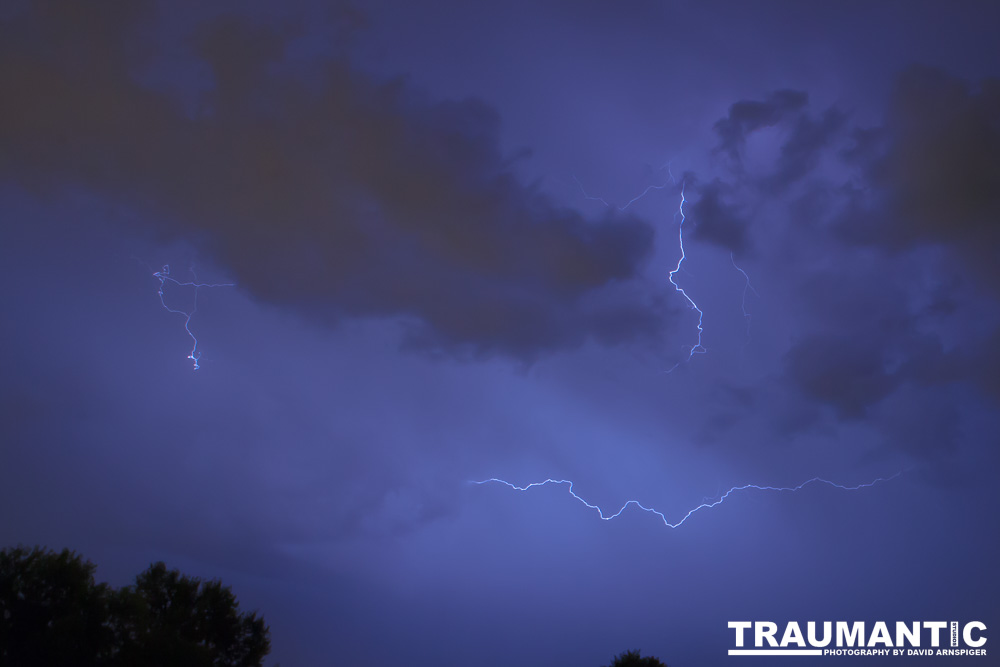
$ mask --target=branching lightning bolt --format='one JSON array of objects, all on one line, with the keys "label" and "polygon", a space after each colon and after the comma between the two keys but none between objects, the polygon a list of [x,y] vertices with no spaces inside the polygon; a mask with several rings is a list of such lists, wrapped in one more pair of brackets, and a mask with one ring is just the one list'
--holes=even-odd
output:
[{"label": "branching lightning bolt", "polygon": [[678,235],[680,254],[676,267],[669,274],[669,282],[674,285],[676,291],[680,293],[687,301],[692,309],[698,313],[697,335],[697,342],[689,349],[688,360],[696,353],[704,353],[708,351],[702,346],[703,320],[704,314],[693,299],[674,280],[675,275],[679,272],[686,257],[684,245],[683,227],[685,222],[684,205],[687,201],[685,197],[685,187],[682,182],[681,197],[677,215],[681,216],[678,228]]},{"label": "branching lightning bolt", "polygon": [[518,491],[524,491],[549,484],[566,485],[571,496],[589,508],[597,511],[600,519],[608,521],[621,515],[629,506],[633,505],[646,512],[654,514],[660,518],[666,527],[677,528],[687,521],[692,515],[701,510],[715,507],[721,504],[734,493],[751,489],[763,491],[796,492],[811,484],[824,484],[847,491],[854,491],[892,480],[900,476],[901,471],[887,478],[880,477],[870,482],[848,486],[817,477],[812,478],[794,487],[779,487],[748,484],[733,487],[714,500],[703,502],[690,510],[678,521],[671,523],[663,513],[651,507],[647,507],[636,500],[629,500],[614,514],[605,514],[604,510],[598,506],[590,503],[573,491],[573,481],[548,479],[523,486],[519,486],[498,478],[492,478],[481,481],[473,481],[474,484],[481,485],[492,483],[499,483]]},{"label": "branching lightning bolt", "polygon": [[753,292],[753,294],[759,298],[759,294],[753,286],[747,273],[739,266],[735,262],[734,255],[731,251],[731,261],[734,267],[742,274],[745,279],[745,284],[743,292],[741,306],[747,327],[747,342],[749,342],[750,336],[751,315],[746,308],[746,301],[748,292]]},{"label": "branching lightning bolt", "polygon": [[[681,198],[677,213],[673,216],[675,220],[680,216],[680,221],[678,227],[678,241],[680,252],[680,257],[675,268],[669,272],[669,280],[677,292],[683,296],[693,310],[698,313],[697,340],[688,351],[688,361],[695,353],[704,353],[708,350],[702,346],[703,322],[704,313],[686,291],[675,282],[674,277],[681,269],[686,256],[684,245],[683,228],[685,220],[684,205],[687,201],[685,197],[685,185],[682,181],[681,192]],[[634,203],[640,200],[654,190],[661,190],[667,187],[668,183],[654,184],[647,187],[640,193],[621,206],[614,207],[623,212]],[[602,198],[589,195],[580,181],[575,176],[573,177],[585,199],[599,202],[610,208],[610,204]],[[663,166],[667,169],[669,177],[669,184],[676,184],[669,162]],[[673,366],[668,372],[672,372],[680,363]],[[744,308],[744,316],[746,312]]]},{"label": "branching lightning bolt", "polygon": [[[211,288],[218,287],[233,287],[234,283],[225,283],[215,284],[190,282],[182,282],[170,276],[170,265],[164,265],[161,270],[152,274],[159,281],[158,294],[162,307],[169,312],[185,316],[184,328],[192,342],[192,348],[187,358],[193,361],[193,370],[198,370],[200,366],[199,361],[202,353],[198,350],[198,340],[190,328],[191,319],[197,311],[197,301],[198,289],[205,287]],[[181,287],[194,287],[194,300],[192,309],[188,311],[172,308],[165,303],[164,288],[168,282]]]},{"label": "branching lightning bolt", "polygon": [[[687,202],[685,195],[685,183],[682,181],[679,207],[674,216],[675,222],[679,216],[678,233],[678,244],[680,256],[674,269],[669,272],[669,281],[678,293],[682,295],[692,309],[698,313],[697,334],[696,342],[688,350],[688,356],[686,360],[690,360],[695,354],[705,354],[707,350],[702,343],[704,313],[690,295],[676,282],[675,277],[681,270],[686,257],[684,242],[684,224],[686,220],[684,206]],[[624,211],[651,192],[664,189],[669,184],[676,184],[669,162],[660,169],[667,169],[669,181],[648,186],[640,193],[621,206],[613,206],[603,198],[590,195],[576,176],[572,176],[585,200],[598,202],[609,208],[615,208],[620,211]],[[736,264],[734,254],[731,252],[731,261],[734,267],[746,279],[742,297],[741,308],[747,327],[747,340],[749,343],[751,316],[746,306],[748,291],[759,297],[746,271]],[[671,373],[682,362],[678,362],[666,372]]]},{"label": "branching lightning bolt", "polygon": [[[648,186],[640,193],[621,206],[613,207],[620,211],[625,211],[629,206],[645,197],[646,195],[655,190],[661,190],[667,187],[668,183],[654,184]],[[604,198],[589,195],[583,185],[576,176],[573,176],[574,181],[576,182],[585,200],[596,201],[609,208],[613,208]],[[669,179],[669,183],[674,185],[675,181],[671,169],[669,162],[660,169],[667,168]]]},{"label": "branching lightning bolt", "polygon": [[[656,514],[667,528],[678,528],[697,512],[716,507],[740,492],[751,490],[775,492],[797,492],[810,485],[825,485],[845,491],[855,491],[893,480],[901,475],[901,471],[887,477],[878,477],[872,481],[849,486],[818,477],[814,477],[794,486],[783,487],[753,484],[736,485],[710,498],[704,497],[701,503],[689,510],[678,520],[672,523],[664,513],[635,499],[629,500],[614,513],[608,514],[599,506],[589,502],[574,491],[574,484],[571,480],[549,479],[520,486],[499,478],[469,482],[479,486],[492,483],[501,484],[517,491],[527,491],[532,488],[548,485],[565,485],[570,496],[588,508],[596,511],[601,520],[608,521],[621,515],[628,507],[633,505],[643,511]],[[703,354],[708,351],[702,344],[704,312],[687,292],[676,282],[675,277],[682,270],[686,255],[684,243],[684,233],[686,194],[686,183],[682,181],[678,208],[673,219],[678,222],[678,244],[680,255],[674,268],[669,273],[669,281],[694,311],[698,313],[697,340],[688,350],[687,361],[697,354]],[[747,308],[747,296],[750,292],[759,297],[746,271],[735,262],[735,255],[731,253],[730,258],[733,266],[743,277],[745,282],[742,297],[741,308],[747,327],[747,338],[749,341],[751,316]],[[624,211],[651,192],[664,189],[668,183],[651,185],[623,205],[613,207]],[[605,199],[590,195],[576,176],[572,177],[586,200],[598,202],[609,208],[613,208]],[[670,178],[669,183],[676,184],[669,163],[665,166]],[[668,372],[672,372],[682,362],[678,362]]]}]

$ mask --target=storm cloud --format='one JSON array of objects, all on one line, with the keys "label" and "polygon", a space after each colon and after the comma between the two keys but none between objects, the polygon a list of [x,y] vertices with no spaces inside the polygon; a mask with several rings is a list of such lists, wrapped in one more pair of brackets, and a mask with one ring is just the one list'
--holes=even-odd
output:
[{"label": "storm cloud", "polygon": [[1000,242],[1000,81],[988,78],[976,84],[930,67],[913,65],[897,76],[884,126],[857,133],[857,154],[865,157],[865,171],[873,188],[871,194],[857,192],[840,223],[843,236],[851,242],[899,251],[922,245],[938,245],[950,248],[989,288],[1000,291],[1000,268],[996,259]]},{"label": "storm cloud", "polygon": [[[499,147],[500,118],[492,108],[477,100],[430,102],[403,79],[380,81],[355,69],[344,56],[325,63],[305,78],[282,73],[282,61],[296,27],[268,27],[232,17],[214,20],[192,35],[189,45],[212,83],[187,109],[179,100],[140,82],[140,74],[155,55],[143,46],[142,13],[133,3],[112,3],[90,13],[67,1],[36,6],[2,26],[0,80],[5,102],[0,109],[0,174],[39,192],[80,185],[128,200],[164,239],[199,238],[212,256],[258,299],[288,307],[327,323],[345,316],[397,317],[406,323],[411,345],[485,355],[498,352],[529,361],[543,351],[575,346],[592,337],[620,341],[654,333],[663,327],[657,310],[620,286],[637,277],[653,243],[652,227],[635,217],[620,214],[590,221],[518,181]],[[608,312],[602,290],[616,289],[615,309]]]},{"label": "storm cloud", "polygon": [[762,129],[772,127],[792,117],[808,104],[808,94],[802,91],[790,90],[779,90],[770,94],[765,101],[743,100],[732,104],[729,108],[727,116],[715,123],[714,128],[720,140],[717,150],[725,152],[734,160],[740,160],[748,135]]},{"label": "storm cloud", "polygon": [[691,235],[694,239],[719,246],[737,255],[744,255],[750,248],[748,228],[749,222],[741,213],[736,205],[725,200],[726,185],[717,179],[699,189],[700,198],[690,208],[691,219],[698,222]]},{"label": "storm cloud", "polygon": [[[205,579],[219,577],[273,628],[274,664],[597,665],[632,647],[676,665],[726,665],[733,618],[975,618],[998,625],[995,508],[1000,500],[1000,311],[997,307],[997,97],[996,3],[731,3],[408,2],[401,0],[251,2],[17,0],[0,5],[0,502],[0,547],[24,543],[79,550],[116,587],[155,560]],[[169,262],[175,276],[231,286],[197,290],[170,284],[161,302],[154,270]],[[520,485],[565,478],[590,508],[552,484],[523,491],[470,483],[495,477]],[[674,522],[700,508],[675,531],[630,499]],[[191,370],[191,336],[197,336],[201,370]]]}]

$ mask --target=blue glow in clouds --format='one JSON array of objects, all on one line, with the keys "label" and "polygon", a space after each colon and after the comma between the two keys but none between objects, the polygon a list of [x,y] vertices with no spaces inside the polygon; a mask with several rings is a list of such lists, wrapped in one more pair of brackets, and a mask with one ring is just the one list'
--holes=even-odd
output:
[{"label": "blue glow in clouds", "polygon": [[608,515],[598,506],[588,502],[573,491],[573,481],[548,479],[523,486],[519,486],[498,478],[492,478],[481,481],[472,481],[476,484],[500,483],[518,491],[526,491],[531,488],[552,484],[567,485],[569,494],[587,507],[597,511],[601,519],[606,521],[616,518],[630,506],[634,505],[642,510],[659,516],[665,525],[670,528],[677,528],[696,512],[703,509],[713,508],[721,504],[733,493],[748,490],[795,492],[810,484],[821,483],[843,490],[850,491],[871,487],[880,482],[890,481],[903,473],[898,472],[887,478],[877,478],[871,482],[850,486],[842,485],[819,477],[815,477],[793,487],[778,487],[749,484],[733,487],[714,500],[703,502],[689,511],[679,520],[675,523],[671,523],[662,512],[650,507],[646,507],[636,500],[628,500],[616,513]]},{"label": "blue glow in clouds", "polygon": [[[190,282],[181,282],[170,276],[170,265],[164,265],[161,270],[152,274],[159,282],[158,294],[163,308],[169,312],[185,316],[184,328],[192,342],[192,348],[187,358],[193,361],[193,370],[198,370],[201,353],[198,349],[198,341],[190,328],[191,319],[197,311],[197,303],[198,289],[205,287],[231,287],[236,285],[232,283],[214,284]],[[168,282],[181,287],[194,287],[194,297],[192,309],[188,311],[172,308],[165,303],[164,287]]]}]

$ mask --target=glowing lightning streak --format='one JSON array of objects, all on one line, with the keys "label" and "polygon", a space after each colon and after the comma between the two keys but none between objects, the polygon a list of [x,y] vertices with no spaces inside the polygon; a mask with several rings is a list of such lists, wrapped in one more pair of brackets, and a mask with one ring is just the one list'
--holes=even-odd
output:
[{"label": "glowing lightning streak", "polygon": [[[703,322],[704,313],[690,296],[675,282],[674,277],[680,270],[686,257],[684,245],[683,226],[685,221],[684,206],[686,202],[684,185],[682,182],[681,199],[678,210],[680,221],[678,228],[679,249],[681,254],[676,266],[669,274],[669,282],[674,285],[676,291],[680,293],[688,302],[691,308],[698,312],[698,321],[697,328],[698,332],[697,341],[689,350],[688,360],[696,353],[704,354],[707,350],[702,346]],[[675,365],[669,372],[676,368],[677,364]]]},{"label": "glowing lightning streak", "polygon": [[[646,187],[643,191],[621,206],[614,206],[618,211],[624,211],[630,206],[643,198],[652,191],[657,190],[661,190],[667,187],[668,183],[664,183],[659,185],[654,184]],[[601,202],[600,203],[609,208],[613,208],[607,201],[599,197],[589,195],[580,181],[573,175],[574,182],[576,182],[585,200]],[[672,172],[670,170],[670,162],[663,166],[667,169],[670,180],[670,184],[674,184],[675,182]]]},{"label": "glowing lightning streak", "polygon": [[[681,253],[676,266],[669,274],[669,281],[698,314],[698,322],[697,326],[698,334],[696,343],[689,348],[688,361],[692,358],[695,353],[702,354],[708,352],[702,344],[703,324],[704,314],[695,301],[674,280],[675,275],[680,272],[686,256],[684,245],[683,226],[686,219],[684,211],[684,204],[688,202],[685,197],[685,185],[682,181],[681,194],[681,200],[677,212],[674,217],[680,216],[680,222],[678,228],[678,245]],[[742,310],[747,326],[747,336],[749,341],[750,329],[750,314],[746,309],[746,300],[747,292],[751,291],[759,297],[759,295],[751,283],[748,275],[741,267],[737,266],[732,252],[731,261],[734,267],[742,274],[746,281],[742,299]],[[624,211],[630,206],[643,198],[652,191],[664,189],[669,183],[664,183],[659,185],[651,185],[623,205],[614,207],[620,211]],[[609,208],[613,208],[605,199],[588,194],[582,183],[574,175],[573,178],[586,200],[599,202]],[[667,169],[671,185],[676,183],[669,162],[663,166]],[[678,367],[678,363],[666,372],[670,373]]]},{"label": "glowing lightning streak", "polygon": [[607,201],[602,198],[589,195],[585,189],[583,185],[574,174],[573,179],[578,186],[585,200],[601,202],[605,207],[612,207]]},{"label": "glowing lightning streak", "polygon": [[[669,273],[669,281],[675,288],[687,301],[692,309],[698,312],[698,321],[697,328],[698,332],[697,341],[689,350],[688,360],[696,353],[704,353],[708,351],[702,346],[703,322],[704,313],[695,302],[674,280],[675,274],[679,272],[686,257],[683,236],[683,228],[685,217],[683,207],[686,202],[684,182],[682,183],[681,192],[681,199],[678,210],[674,217],[680,216],[680,222],[678,230],[679,247],[681,255],[674,270]],[[638,201],[654,190],[661,190],[668,186],[667,182],[659,185],[651,185],[623,205],[616,207],[619,211],[625,211],[629,206]],[[602,198],[589,195],[584,188],[581,182],[574,176],[574,180],[579,187],[585,199],[599,202],[610,208],[608,202]],[[666,166],[671,184],[675,183],[669,162]],[[679,363],[668,370],[668,374],[678,367]],[[744,315],[747,315],[744,307]]]},{"label": "glowing lightning streak", "polygon": [[[200,287],[231,287],[235,285],[230,283],[220,284],[213,284],[190,282],[181,282],[171,276],[169,265],[164,265],[161,270],[152,274],[159,282],[158,294],[162,306],[169,312],[185,316],[184,329],[192,340],[193,346],[187,358],[193,361],[193,369],[197,371],[200,367],[199,362],[201,354],[198,350],[198,340],[189,327],[191,319],[197,311],[197,292]],[[194,287],[195,292],[193,309],[189,312],[172,308],[165,303],[164,292],[164,287],[167,282],[183,287]]]},{"label": "glowing lightning streak", "polygon": [[[638,201],[644,197],[650,192],[654,190],[662,190],[668,185],[665,183],[661,185],[650,185],[641,193],[630,200],[624,205],[618,208],[620,211],[624,211],[632,204]],[[671,173],[671,183],[673,183],[673,177]]]},{"label": "glowing lightning streak", "polygon": [[754,295],[759,298],[759,294],[753,286],[747,273],[735,263],[734,255],[731,251],[731,261],[734,267],[742,274],[745,279],[745,285],[742,297],[742,310],[747,326],[747,342],[749,342],[750,336],[750,331],[751,315],[746,309],[746,300],[748,291],[752,291]]},{"label": "glowing lightning streak", "polygon": [[601,519],[606,521],[616,518],[630,506],[634,505],[642,510],[659,516],[665,525],[670,528],[677,528],[696,512],[703,509],[713,508],[722,503],[734,492],[750,489],[765,491],[797,491],[808,485],[815,483],[822,483],[837,488],[850,491],[871,487],[878,483],[890,481],[901,475],[901,471],[887,478],[877,478],[871,482],[850,486],[841,485],[831,481],[817,477],[808,480],[794,487],[782,487],[762,486],[751,484],[732,487],[716,500],[709,502],[704,502],[690,510],[676,523],[670,523],[662,512],[650,507],[646,507],[636,500],[629,500],[614,514],[606,515],[600,507],[588,502],[573,491],[573,482],[569,480],[561,480],[547,479],[542,482],[537,482],[521,487],[501,479],[493,478],[481,481],[471,482],[480,485],[493,482],[503,484],[517,491],[525,491],[531,488],[548,484],[563,484],[568,485],[568,491],[571,496],[589,508],[597,511]]}]

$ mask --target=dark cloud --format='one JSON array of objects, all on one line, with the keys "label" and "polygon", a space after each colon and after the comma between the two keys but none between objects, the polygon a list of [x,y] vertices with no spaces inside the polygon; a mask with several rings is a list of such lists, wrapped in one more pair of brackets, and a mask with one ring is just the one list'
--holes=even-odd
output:
[{"label": "dark cloud", "polygon": [[980,353],[969,361],[974,364],[976,378],[983,389],[988,392],[1000,402],[1000,328],[998,328],[978,347]]},{"label": "dark cloud", "polygon": [[[777,425],[792,434],[867,423],[875,425],[885,451],[896,451],[933,465],[935,482],[952,483],[959,467],[952,455],[962,441],[963,415],[969,394],[979,388],[990,390],[987,378],[996,355],[989,354],[989,341],[977,336],[967,337],[959,348],[948,345],[949,333],[957,325],[947,322],[951,312],[942,313],[939,294],[920,293],[920,259],[904,255],[867,262],[858,261],[856,248],[848,256],[855,259],[850,271],[832,270],[801,276],[797,288],[802,324],[810,333],[800,336],[785,355],[780,387],[801,401],[798,421]],[[786,413],[796,402],[786,399]],[[952,301],[951,309],[961,308],[962,303]]]},{"label": "dark cloud", "polygon": [[868,128],[856,127],[851,129],[850,134],[851,145],[839,152],[841,156],[848,164],[863,166],[873,163],[884,151],[887,137],[883,127],[874,127]]},{"label": "dark cloud", "polygon": [[904,242],[925,239],[963,239],[987,233],[994,238],[1000,217],[1000,80],[986,80],[977,89],[966,82],[931,68],[912,67],[900,75],[892,100],[888,124],[893,144],[876,171],[877,182],[890,190]]},{"label": "dark cloud", "polygon": [[924,308],[923,301],[911,298],[911,287],[905,277],[910,266],[904,258],[895,265],[884,262],[862,262],[845,254],[834,268],[807,272],[798,277],[795,288],[799,314],[804,318],[799,327],[804,331],[784,357],[784,382],[791,391],[818,405],[831,407],[839,420],[852,421],[870,417],[873,410],[905,384],[925,386],[949,384],[959,378],[958,366],[945,350],[937,332],[938,316]]},{"label": "dark cloud", "polygon": [[933,68],[912,66],[897,78],[885,127],[857,135],[857,157],[866,159],[873,193],[856,193],[841,222],[841,231],[850,241],[900,250],[920,244],[940,244],[952,247],[979,278],[996,289],[1000,289],[1000,264],[996,261],[1000,240],[1000,80],[986,79],[977,86]]},{"label": "dark cloud", "polygon": [[[1000,146],[1000,82],[991,78],[975,84],[933,68],[913,65],[898,75],[884,126],[854,131],[854,146],[844,153],[849,163],[861,168],[864,178],[855,185],[846,186],[839,192],[846,202],[836,222],[836,230],[848,243],[883,248],[887,261],[934,245],[947,249],[925,261],[933,271],[932,289],[914,316],[934,321],[938,327],[957,327],[966,295],[982,294],[982,287],[994,294],[1000,292]],[[967,332],[960,347],[946,351],[939,340],[910,336],[900,373],[918,386],[976,385],[994,398],[999,394],[995,380],[1000,370],[993,322],[983,322],[979,330]],[[933,437],[918,449],[922,451],[955,438]],[[928,425],[927,432],[941,431]],[[896,340],[907,338],[901,331]],[[941,398],[943,405],[953,399]]]},{"label": "dark cloud", "polygon": [[213,84],[190,112],[174,99],[138,82],[136,72],[158,55],[147,51],[132,3],[116,3],[95,8],[57,1],[5,23],[0,41],[0,87],[6,100],[0,112],[0,174],[41,192],[66,185],[80,185],[127,200],[160,226],[163,238],[196,238],[254,296],[329,321],[344,316],[393,316],[412,322],[413,344],[485,354],[499,352],[530,360],[542,351],[576,345],[587,339],[624,340],[659,330],[658,316],[637,298],[608,310],[600,292],[635,278],[652,245],[652,227],[624,214],[592,222],[554,204],[534,188],[520,184],[498,146],[500,121],[496,111],[476,100],[430,103],[403,80],[380,82],[352,68],[347,59],[334,59],[310,70],[308,78],[282,75],[280,65],[294,32],[223,17],[198,30],[191,42]]},{"label": "dark cloud", "polygon": [[743,218],[738,208],[724,200],[726,186],[717,179],[700,189],[700,199],[690,207],[690,218],[696,223],[692,235],[694,239],[722,247],[737,255],[744,255],[749,249],[750,243],[747,230],[748,221]]},{"label": "dark cloud", "polygon": [[727,117],[716,122],[714,128],[720,140],[717,150],[726,152],[733,160],[739,161],[748,135],[758,130],[774,126],[791,117],[806,106],[809,97],[805,92],[792,90],[780,90],[773,92],[764,102],[745,100],[737,102],[730,106]]},{"label": "dark cloud", "polygon": [[774,172],[765,181],[765,186],[774,191],[780,192],[812,171],[816,166],[824,150],[830,146],[833,139],[839,134],[846,124],[847,116],[837,108],[833,107],[823,113],[819,119],[813,119],[803,114],[796,122],[790,138],[782,145],[780,156]]},{"label": "dark cloud", "polygon": [[[571,3],[367,2],[369,26],[353,33],[356,13],[331,32],[312,17],[341,0],[279,2],[0,2],[0,323],[0,507],[0,541],[76,548],[124,583],[154,559],[203,579],[218,576],[273,627],[274,663],[327,664],[384,665],[602,664],[636,640],[672,665],[726,665],[718,645],[732,616],[830,618],[855,606],[891,618],[937,618],[950,612],[997,623],[996,530],[1000,411],[1000,317],[968,266],[975,240],[989,240],[977,226],[916,233],[903,211],[903,182],[939,185],[922,168],[889,158],[931,137],[901,125],[912,114],[925,129],[986,102],[985,86],[958,85],[947,110],[899,109],[878,117],[897,64],[918,57],[966,76],[991,71],[999,2],[957,12],[943,3],[708,3]],[[467,482],[497,476],[523,485],[558,475],[609,516],[632,498],[674,520],[737,484],[793,486],[815,476],[852,486],[902,470],[901,477],[853,493],[814,484],[797,493],[737,492],[673,530],[633,505],[609,522],[553,486],[523,492]],[[153,279],[132,255],[183,269],[191,255],[202,280],[240,283],[240,289],[203,290],[192,327],[205,354],[201,371],[192,372],[183,317],[164,311]],[[652,191],[621,213],[567,192],[588,216],[562,209],[514,173],[563,179],[576,172],[595,194]],[[844,243],[835,233],[846,201],[866,218],[872,246]],[[703,319],[668,280],[679,256],[676,208],[684,187],[686,261],[675,279],[704,314]],[[496,353],[528,359],[558,348],[530,369],[453,360]],[[653,233],[632,215],[648,215],[663,233],[645,277],[636,278]],[[540,157],[511,166],[520,143],[530,143]],[[880,122],[860,131],[841,108]],[[394,348],[401,329],[418,354]],[[389,80],[371,73],[412,72],[412,79]],[[746,254],[735,269],[721,248]],[[670,159],[674,169],[634,171]],[[681,165],[709,166],[695,179]]]},{"label": "dark cloud", "polygon": [[[857,331],[847,334],[816,334],[808,336],[794,344],[786,357],[785,369],[791,386],[811,400],[833,407],[840,419],[851,420],[869,416],[869,412],[901,387],[938,388],[978,377],[969,361],[964,355],[946,352],[937,336],[913,332],[892,334],[874,329],[870,332]],[[953,403],[946,395],[938,395],[943,408]],[[919,415],[914,415],[910,421],[919,421]]]},{"label": "dark cloud", "polygon": [[842,337],[823,335],[814,335],[801,340],[792,347],[786,358],[786,372],[794,384],[810,398],[834,407],[840,417],[854,419],[864,417],[869,407],[879,402],[891,393],[897,384],[897,379],[891,371],[887,370],[887,360],[876,345],[861,346],[864,341]]},{"label": "dark cloud", "polygon": [[755,131],[782,125],[785,137],[768,175],[751,179],[754,185],[767,194],[779,194],[814,170],[823,154],[846,127],[848,115],[835,106],[829,108],[816,119],[807,113],[808,96],[805,92],[788,90],[774,92],[764,101],[744,100],[731,105],[727,117],[715,122],[714,129],[720,140],[715,150],[727,153],[735,170],[742,178],[746,178],[743,167],[747,137]]}]

